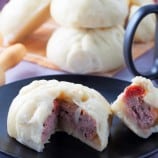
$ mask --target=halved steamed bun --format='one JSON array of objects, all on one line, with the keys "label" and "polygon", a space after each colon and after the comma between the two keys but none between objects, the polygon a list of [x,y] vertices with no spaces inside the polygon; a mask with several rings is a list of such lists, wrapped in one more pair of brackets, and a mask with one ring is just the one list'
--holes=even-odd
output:
[{"label": "halved steamed bun", "polygon": [[115,25],[123,24],[128,13],[128,6],[126,0],[52,0],[51,7],[51,14],[55,21],[61,25],[64,26],[68,26],[86,28],[99,28],[117,26]]},{"label": "halved steamed bun", "polygon": [[10,0],[4,7],[1,12],[0,17],[0,33],[2,34],[3,38],[3,44],[6,45],[12,44],[19,41],[25,37],[27,35],[34,30],[40,25],[44,22],[50,17],[50,13],[49,9],[50,5],[50,0],[35,0],[30,1],[26,0]]},{"label": "halved steamed bun", "polygon": [[113,70],[117,68],[118,68],[124,64],[123,51],[123,42],[124,30],[122,26],[112,27],[114,28],[104,29],[84,29],[66,28],[62,27],[56,30],[51,37],[48,42],[47,47],[47,58],[54,64],[66,71],[76,73],[80,73],[85,74],[83,73],[101,72],[105,72]]},{"label": "halved steamed bun", "polygon": [[38,80],[40,81],[35,81],[24,87],[20,91],[11,104],[8,114],[7,125],[8,134],[19,142],[39,152],[43,151],[45,143],[48,143],[48,140],[52,134],[53,134],[57,131],[64,131],[69,134],[79,139],[83,142],[87,144],[97,150],[101,151],[107,146],[109,133],[111,113],[110,105],[102,95],[96,91],[80,84],[76,84],[68,82],[53,80],[45,81],[47,80]]},{"label": "halved steamed bun", "polygon": [[148,79],[141,77],[136,77],[132,80],[132,84],[125,88],[125,89],[118,97],[114,102],[111,107],[114,114],[120,118],[127,126],[130,129],[136,134],[141,137],[143,138],[147,138],[153,133],[158,132],[158,89],[153,86],[152,82]]}]

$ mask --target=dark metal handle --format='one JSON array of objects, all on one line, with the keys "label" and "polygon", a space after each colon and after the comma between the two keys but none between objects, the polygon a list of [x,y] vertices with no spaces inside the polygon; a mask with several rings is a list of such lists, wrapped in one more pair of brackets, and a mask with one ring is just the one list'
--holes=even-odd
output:
[{"label": "dark metal handle", "polygon": [[[137,76],[143,76],[152,79],[154,79],[158,78],[158,4],[151,4],[153,5],[148,5],[144,6],[139,9],[138,10],[132,17],[129,22],[126,29],[124,40],[124,55],[127,66],[132,73]],[[141,21],[146,15],[151,14],[151,13],[155,13],[156,15],[156,27],[155,42],[154,59],[153,65],[150,71],[147,72],[143,74],[137,71],[137,70],[134,64],[132,56],[132,47],[134,36],[135,33],[138,26]]]}]

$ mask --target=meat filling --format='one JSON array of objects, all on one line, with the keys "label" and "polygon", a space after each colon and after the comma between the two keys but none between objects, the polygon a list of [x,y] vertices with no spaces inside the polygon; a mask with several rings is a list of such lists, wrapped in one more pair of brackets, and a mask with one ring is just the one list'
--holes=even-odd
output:
[{"label": "meat filling", "polygon": [[145,129],[152,127],[156,122],[157,118],[157,112],[156,108],[155,108],[144,102],[143,98],[145,94],[145,90],[142,87],[134,85],[128,87],[125,92],[125,97],[126,107],[127,105],[126,111],[129,117],[133,119],[132,120],[136,122],[136,123],[140,128]]},{"label": "meat filling", "polygon": [[45,143],[47,142],[51,135],[54,131],[55,130],[57,125],[57,120],[58,122],[57,117],[59,112],[59,108],[56,106],[54,106],[54,110],[53,108],[51,115],[50,114],[44,123],[43,126],[42,138],[42,142]]},{"label": "meat filling", "polygon": [[96,139],[97,135],[96,130],[96,122],[89,114],[79,107],[76,104],[69,101],[65,101],[60,99],[55,99],[54,102],[54,108],[51,115],[50,115],[44,123],[43,125],[42,142],[46,142],[46,141],[56,128],[65,129],[69,129],[69,128],[76,132],[77,134],[86,139],[91,140]]}]

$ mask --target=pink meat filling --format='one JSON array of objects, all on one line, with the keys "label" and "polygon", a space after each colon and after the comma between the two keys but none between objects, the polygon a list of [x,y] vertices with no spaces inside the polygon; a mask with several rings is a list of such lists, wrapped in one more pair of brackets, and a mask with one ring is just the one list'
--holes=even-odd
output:
[{"label": "pink meat filling", "polygon": [[44,123],[43,126],[42,138],[42,142],[45,143],[47,142],[51,135],[55,130],[57,125],[57,117],[59,112],[59,108],[56,106],[54,106],[54,110],[53,108],[51,115],[50,114]]},{"label": "pink meat filling", "polygon": [[155,123],[157,119],[157,114],[156,109],[152,107],[148,104],[144,102],[143,97],[145,93],[145,91],[139,86],[131,86],[126,89],[125,98],[125,100],[127,108],[126,110],[128,114],[128,116],[132,118],[132,120],[134,120],[140,128],[144,129],[152,127]]},{"label": "pink meat filling", "polygon": [[46,142],[49,138],[50,136],[56,128],[57,127],[62,128],[60,129],[70,128],[74,131],[76,132],[82,137],[89,140],[95,139],[97,135],[96,130],[96,122],[88,113],[83,110],[80,109],[76,104],[71,102],[65,101],[59,99],[55,99],[57,100],[54,100],[54,108],[51,115],[47,118],[43,125],[42,140],[42,142]]}]

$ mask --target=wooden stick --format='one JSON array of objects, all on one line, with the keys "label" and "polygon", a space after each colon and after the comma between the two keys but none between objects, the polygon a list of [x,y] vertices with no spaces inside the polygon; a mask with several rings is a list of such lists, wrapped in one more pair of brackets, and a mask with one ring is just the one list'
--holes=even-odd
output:
[{"label": "wooden stick", "polygon": [[19,43],[12,45],[6,48],[1,52],[0,57],[0,85],[4,84],[5,80],[5,71],[6,71],[11,68],[18,64],[22,59],[25,55],[26,53],[26,49],[24,45],[20,43]]}]

